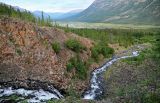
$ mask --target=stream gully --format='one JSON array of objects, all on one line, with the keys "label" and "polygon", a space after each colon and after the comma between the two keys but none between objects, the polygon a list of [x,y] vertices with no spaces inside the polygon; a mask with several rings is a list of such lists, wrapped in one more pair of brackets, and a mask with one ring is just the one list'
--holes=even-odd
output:
[{"label": "stream gully", "polygon": [[115,62],[118,60],[132,57],[135,57],[139,55],[138,52],[139,51],[135,51],[134,53],[133,51],[131,56],[125,56],[111,59],[109,62],[107,62],[102,66],[98,68],[92,72],[90,82],[90,86],[88,90],[84,93],[83,98],[83,99],[87,99],[92,100],[99,98],[103,93],[104,92],[103,89],[103,85],[102,87],[103,82],[104,81],[100,79],[102,78],[99,78],[102,74],[103,73],[107,70],[109,66],[110,66]]},{"label": "stream gully", "polygon": [[[23,97],[24,98],[30,98],[26,100],[28,101],[27,102],[31,103],[35,103],[44,102],[51,99],[59,99],[64,98],[57,89],[53,88],[52,89],[53,92],[52,93],[48,91],[42,90],[44,89],[34,90],[27,90],[23,88],[15,89],[11,88],[13,87],[10,87],[6,88],[0,88],[0,98],[4,97],[12,95],[19,95]],[[126,56],[114,58],[107,62],[103,65],[100,67],[94,70],[91,74],[90,85],[87,91],[83,94],[82,98],[85,99],[93,100],[98,98],[98,97],[102,96],[104,91],[103,90],[103,85],[102,87],[103,81],[101,78],[102,74],[107,70],[109,66],[113,64],[115,62],[121,59],[129,58],[131,57],[135,57],[139,55],[138,52],[139,51],[135,51],[134,53],[133,51],[131,56]],[[2,100],[0,99],[0,103]]]}]

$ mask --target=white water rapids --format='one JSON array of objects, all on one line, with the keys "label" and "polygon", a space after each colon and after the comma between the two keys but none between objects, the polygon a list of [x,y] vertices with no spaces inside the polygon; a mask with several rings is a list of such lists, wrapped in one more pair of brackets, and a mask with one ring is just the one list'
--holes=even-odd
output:
[{"label": "white water rapids", "polygon": [[[27,99],[28,103],[38,103],[44,101],[46,101],[52,99],[59,99],[63,98],[63,97],[57,89],[53,88],[52,91],[53,91],[52,93],[47,91],[41,90],[43,89],[37,90],[27,90],[23,88],[18,89],[14,89],[11,87],[7,88],[0,89],[0,98],[4,96],[9,96],[14,94],[19,95],[23,96],[21,97],[26,97],[31,96],[29,97],[31,98]],[[90,81],[90,86],[88,90],[84,93],[83,98],[84,99],[94,100],[95,99],[99,96],[101,96],[103,92],[102,86],[100,85],[104,83],[98,78],[100,78],[99,76],[108,69],[108,67],[118,60],[132,57],[135,57],[139,55],[138,51],[136,51],[131,53],[133,54],[130,56],[124,56],[116,58],[114,58],[108,62],[107,62],[102,66],[93,71],[92,74]]]},{"label": "white water rapids", "polygon": [[102,95],[103,91],[102,87],[101,86],[102,82],[101,84],[102,81],[100,81],[98,76],[100,75],[108,69],[108,67],[118,60],[132,57],[135,57],[139,55],[138,52],[139,51],[135,51],[134,53],[133,51],[131,56],[125,56],[117,58],[113,58],[113,59],[106,63],[101,67],[100,67],[92,72],[92,76],[90,82],[90,86],[89,90],[87,90],[84,94],[83,99],[86,99],[93,100],[97,97]]},{"label": "white water rapids", "polygon": [[27,99],[27,102],[30,103],[39,103],[43,101],[43,102],[51,99],[60,99],[64,97],[60,94],[60,93],[59,91],[54,88],[55,89],[51,89],[55,92],[53,93],[46,91],[42,90],[44,89],[34,90],[27,90],[23,88],[18,89],[14,89],[11,87],[9,87],[7,88],[0,89],[0,98],[4,96],[16,95],[19,95],[23,97],[29,97],[29,99]]}]

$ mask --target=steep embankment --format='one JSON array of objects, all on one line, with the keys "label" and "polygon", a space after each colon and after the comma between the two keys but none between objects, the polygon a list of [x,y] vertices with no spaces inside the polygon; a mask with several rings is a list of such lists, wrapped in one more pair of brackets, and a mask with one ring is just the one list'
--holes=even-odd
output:
[{"label": "steep embankment", "polygon": [[[67,72],[66,67],[66,65],[70,59],[71,58],[77,55],[76,54],[76,53],[69,49],[65,47],[65,42],[70,39],[73,38],[79,41],[81,41],[79,42],[87,48],[81,52],[80,53],[80,58],[84,61],[86,61],[88,57],[89,58],[91,54],[90,49],[93,45],[93,41],[90,40],[73,34],[67,34],[63,31],[52,27],[39,27],[31,23],[29,23],[22,21],[18,19],[15,19],[3,17],[1,18],[0,19],[0,84],[5,83],[5,85],[17,87],[34,88],[38,89],[39,88],[43,88],[43,86],[45,90],[45,85],[52,84],[57,88],[64,91],[68,90],[71,84],[71,78],[75,75],[75,71],[69,72]],[[86,81],[78,80],[77,81],[74,86],[75,89],[82,92],[85,89],[86,85]],[[61,45],[60,46],[61,49],[59,53],[57,53],[53,50],[51,45],[53,42],[57,42]]]}]

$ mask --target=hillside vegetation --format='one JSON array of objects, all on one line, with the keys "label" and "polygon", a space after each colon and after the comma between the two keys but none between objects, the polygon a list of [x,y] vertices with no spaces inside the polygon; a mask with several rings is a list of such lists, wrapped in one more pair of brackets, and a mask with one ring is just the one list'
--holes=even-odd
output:
[{"label": "hillside vegetation", "polygon": [[19,19],[31,22],[36,23],[39,25],[44,26],[52,26],[51,21],[51,19],[49,17],[45,19],[44,16],[43,12],[41,13],[41,17],[36,18],[31,12],[26,10],[22,10],[12,7],[12,6],[1,3],[0,4],[0,15],[2,16],[6,16],[10,17],[19,18]]},{"label": "hillside vegetation", "polygon": [[119,44],[121,46],[127,47],[126,48],[135,44],[140,44],[145,42],[148,41],[152,40],[154,32],[153,34],[154,30],[155,32],[159,31],[159,29],[155,29],[151,30],[153,29],[148,30],[144,29],[145,30],[141,29],[137,30],[139,29],[91,29],[83,28],[85,29],[81,28],[83,29],[74,28],[60,27],[58,27],[65,30],[65,32],[72,32],[80,36],[81,36],[92,39],[93,40],[99,43],[101,43],[106,44],[104,43],[111,44]]}]

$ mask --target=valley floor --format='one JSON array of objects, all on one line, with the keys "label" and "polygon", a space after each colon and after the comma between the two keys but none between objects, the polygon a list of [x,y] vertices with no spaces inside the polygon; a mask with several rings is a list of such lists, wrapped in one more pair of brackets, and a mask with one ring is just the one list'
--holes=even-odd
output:
[{"label": "valley floor", "polygon": [[153,29],[158,28],[156,29],[160,28],[160,26],[156,25],[158,26],[154,25],[144,25],[144,24],[142,25],[138,24],[140,25],[136,24],[120,24],[106,23],[96,23],[82,22],[62,22],[61,21],[54,23],[53,21],[53,25],[55,25],[55,24],[60,26],[67,27],[67,26],[71,28],[89,28],[94,29],[92,28],[99,29],[107,29],[105,28],[110,29]]}]

